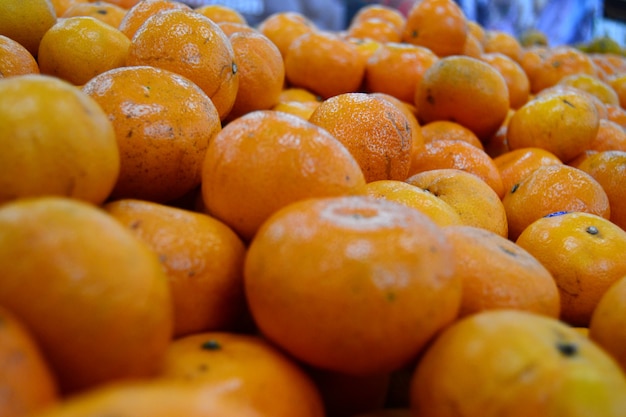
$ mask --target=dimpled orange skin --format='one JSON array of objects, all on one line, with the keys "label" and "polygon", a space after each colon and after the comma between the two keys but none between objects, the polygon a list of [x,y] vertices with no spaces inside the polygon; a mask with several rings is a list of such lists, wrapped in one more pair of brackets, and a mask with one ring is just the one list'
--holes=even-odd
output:
[{"label": "dimpled orange skin", "polygon": [[121,158],[120,174],[116,185],[111,194],[111,198],[122,198],[127,197],[145,199],[158,202],[165,202],[180,197],[200,184],[201,166],[208,143],[222,128],[216,108],[204,92],[186,78],[166,70],[147,66],[136,67],[128,66],[107,72],[90,80],[82,90],[100,104],[111,120],[115,130]]},{"label": "dimpled orange skin", "polygon": [[264,223],[249,248],[244,268],[244,283],[252,315],[263,334],[300,360],[314,366],[354,375],[370,375],[399,369],[413,359],[437,331],[453,321],[457,313],[461,295],[460,280],[455,277],[451,261],[452,249],[437,226],[423,214],[397,203],[363,196],[346,196],[301,201],[283,208]]}]

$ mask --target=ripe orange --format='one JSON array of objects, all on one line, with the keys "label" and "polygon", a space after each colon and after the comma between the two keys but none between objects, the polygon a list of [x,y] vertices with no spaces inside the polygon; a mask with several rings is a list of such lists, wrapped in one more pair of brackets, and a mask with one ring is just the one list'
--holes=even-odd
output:
[{"label": "ripe orange", "polygon": [[468,32],[462,54],[468,56],[475,58],[480,58],[484,53],[484,48],[482,44],[476,37],[474,34]]},{"label": "ripe orange", "polygon": [[422,0],[415,3],[408,13],[404,27],[402,41],[408,43],[422,46],[431,50],[440,57],[462,54],[468,32],[468,21],[461,7],[454,0]]},{"label": "ripe orange", "polygon": [[383,98],[364,93],[345,93],[334,96],[323,101],[318,105],[309,118],[310,122],[326,130],[341,142],[350,152],[359,164],[367,182],[386,179],[399,180],[404,180],[408,175],[411,162],[412,144],[412,137],[411,127],[405,114],[394,104]]},{"label": "ripe orange", "polygon": [[63,394],[67,395],[118,379],[151,376],[157,371],[170,340],[172,328],[172,310],[166,275],[155,253],[112,217],[91,204],[64,197],[23,198],[0,206],[0,275],[0,304],[14,313],[35,338],[52,369]]},{"label": "ripe orange", "polygon": [[365,196],[346,196],[303,200],[289,205],[278,211],[264,223],[249,246],[244,269],[244,282],[251,313],[262,334],[299,360],[315,367],[353,375],[369,375],[390,372],[403,366],[413,359],[436,333],[454,320],[457,314],[461,295],[460,280],[455,277],[451,263],[452,249],[439,227],[426,216],[401,204]]},{"label": "ripe orange", "polygon": [[91,79],[82,90],[99,104],[111,121],[115,130],[121,161],[120,174],[110,198],[134,198],[165,202],[178,198],[200,185],[201,177],[201,167],[209,141],[222,129],[216,108],[208,96],[195,84],[188,79],[170,71],[150,66],[127,66],[105,72]]},{"label": "ripe orange", "polygon": [[626,411],[626,378],[614,360],[596,344],[573,328],[556,319],[530,312],[509,310],[496,310],[476,314],[460,320],[444,330],[422,357],[412,378],[410,392],[412,415],[435,417],[463,416],[468,417],[525,416],[579,416],[600,415],[608,417],[622,416]]},{"label": "ripe orange", "polygon": [[540,166],[558,164],[563,162],[552,153],[542,148],[530,147],[526,147],[506,152],[492,159],[499,170],[505,192],[509,191],[527,175]]},{"label": "ripe orange", "polygon": [[292,42],[300,36],[317,29],[313,21],[301,13],[289,11],[274,12],[268,16],[258,24],[257,29],[271,40],[278,48],[284,59]]},{"label": "ripe orange", "polygon": [[[433,52],[424,47],[403,43],[384,43],[372,53],[367,62],[364,79],[366,90],[370,92],[386,93],[408,103],[413,103],[416,89],[420,82],[426,69],[439,59]],[[398,82],[399,78],[403,82]]]},{"label": "ripe orange", "polygon": [[588,150],[599,151],[608,151],[612,150],[619,151],[626,151],[626,130],[616,122],[607,118],[605,119],[600,119],[599,126],[597,134],[589,146]]},{"label": "ripe orange", "polygon": [[239,237],[229,228],[221,222],[207,215],[164,205],[140,200],[124,199],[110,202],[104,206],[105,210],[155,251],[167,273],[174,307],[174,336],[178,337],[196,332],[214,330],[233,330],[240,323],[246,309],[243,291],[243,263],[245,248]]},{"label": "ripe orange", "polygon": [[230,41],[218,25],[207,17],[193,11],[177,8],[159,12],[147,18],[134,35],[128,53],[127,66],[147,65],[172,71],[187,78],[199,86],[211,99],[222,121],[231,110],[235,101],[239,83],[239,76],[234,52]]},{"label": "ripe orange", "polygon": [[480,140],[472,131],[460,124],[449,120],[436,120],[420,126],[422,134],[425,143],[441,140],[459,140],[467,142],[480,149],[484,150],[484,146]]},{"label": "ripe orange", "polygon": [[335,33],[326,31],[315,31],[311,30],[301,35],[291,42],[284,58],[286,80],[290,86],[308,89],[324,98],[328,98],[340,94],[354,92],[360,88],[364,78],[365,64],[360,58],[359,52],[354,44]]},{"label": "ripe orange", "polygon": [[77,2],[69,6],[59,17],[64,18],[80,16],[90,16],[110,25],[117,29],[124,17],[127,11],[127,9],[119,5],[112,3],[109,1],[86,1],[84,2]]},{"label": "ripe orange", "polygon": [[483,180],[477,176],[459,169],[435,169],[421,172],[413,175],[404,181],[430,192],[443,200],[454,208],[460,216],[463,224],[483,228],[494,232],[503,237],[508,237],[508,228],[505,209],[501,200],[495,191]]},{"label": "ripe orange", "polygon": [[623,128],[626,129],[626,110],[620,106],[612,105],[606,105],[607,115],[608,120],[610,120],[618,124]]},{"label": "ripe orange", "polygon": [[483,53],[479,58],[491,65],[504,77],[509,93],[509,107],[512,109],[518,109],[528,101],[530,97],[530,83],[527,75],[519,63],[519,59],[515,60],[506,54],[499,52]]},{"label": "ripe orange", "polygon": [[569,212],[543,217],[530,224],[520,235],[516,241],[550,270],[561,292],[561,319],[574,326],[588,326],[592,313],[601,297],[612,284],[626,274],[626,260],[622,255],[626,249],[626,231],[603,217],[583,212]]},{"label": "ripe orange", "polygon": [[523,49],[519,41],[516,36],[504,30],[492,29],[485,31],[485,35],[483,41],[483,46],[485,54],[502,54],[513,60],[515,62],[520,62],[522,58]]},{"label": "ripe orange", "polygon": [[448,226],[443,231],[456,252],[453,258],[457,273],[462,279],[463,292],[459,317],[463,317],[483,311],[497,309],[512,309],[528,311],[555,318],[560,317],[560,295],[554,279],[548,269],[526,250],[506,238],[486,229],[469,226]]},{"label": "ripe orange", "polygon": [[616,280],[605,292],[600,299],[592,314],[589,326],[589,335],[590,339],[599,345],[613,357],[620,365],[625,372],[626,370],[626,342],[624,333],[622,330],[626,324],[624,319],[626,316],[624,309],[626,305],[626,274],[624,276]]},{"label": "ripe orange", "polygon": [[259,32],[238,32],[229,37],[235,56],[239,77],[239,85],[233,106],[226,119],[230,120],[252,111],[270,109],[277,104],[285,82],[285,70],[283,60],[279,50],[269,38]]},{"label": "ripe orange", "polygon": [[610,208],[610,215],[609,219],[626,231],[626,188],[623,181],[626,177],[626,151],[602,151],[597,153],[590,155],[578,165],[578,168],[592,176],[602,187],[608,196]]},{"label": "ripe orange", "polygon": [[538,147],[549,151],[566,163],[588,149],[597,134],[599,126],[599,115],[594,105],[585,95],[570,91],[553,91],[553,92],[541,95],[529,101],[512,115],[507,128],[507,136],[508,145],[511,150],[528,147]]},{"label": "ripe orange", "polygon": [[461,218],[454,208],[440,198],[430,192],[403,181],[397,180],[378,180],[367,183],[364,189],[364,194],[376,198],[380,198],[400,203],[417,210],[426,215],[439,226],[458,225],[462,224]]},{"label": "ripe orange", "polygon": [[350,23],[359,22],[357,21],[372,19],[380,19],[392,23],[398,30],[402,30],[406,22],[406,16],[399,10],[391,6],[380,3],[371,3],[365,5],[357,10]]},{"label": "ripe orange", "polygon": [[118,27],[120,31],[126,35],[131,40],[139,28],[148,18],[162,11],[173,9],[179,9],[190,10],[189,6],[179,1],[171,0],[141,0],[131,7],[128,10]]},{"label": "ripe orange", "polygon": [[626,71],[624,72],[615,74],[609,77],[606,81],[616,93],[619,101],[619,105],[626,108]]},{"label": "ripe orange", "polygon": [[345,33],[348,37],[360,39],[371,39],[381,43],[389,43],[391,42],[400,43],[402,39],[402,30],[397,27],[393,22],[380,18],[370,17],[372,18],[353,20],[348,26]]},{"label": "ripe orange", "polygon": [[40,73],[39,67],[37,62],[33,56],[26,48],[16,41],[0,34],[0,79],[18,75],[32,74],[36,74]]},{"label": "ripe orange", "polygon": [[206,388],[215,387],[224,396],[257,411],[259,416],[288,417],[292,416],[311,417],[324,417],[324,410],[320,393],[310,376],[290,357],[260,336],[227,332],[199,332],[173,341],[170,345],[159,378],[178,380],[188,384]]},{"label": "ripe orange", "polygon": [[571,74],[578,73],[593,75],[597,75],[597,68],[589,54],[583,52],[572,46],[566,45],[543,49],[538,58],[532,66],[532,71],[527,73],[530,81],[531,89],[531,93],[535,94],[546,88],[553,86],[558,83],[561,79]]},{"label": "ripe orange", "polygon": [[38,343],[30,331],[15,314],[0,306],[0,391],[4,393],[0,398],[0,409],[4,417],[23,417],[31,415],[47,407],[54,406],[60,399],[56,378],[50,368]]},{"label": "ripe orange", "polygon": [[542,217],[556,212],[567,211],[585,212],[594,214],[608,219],[610,215],[609,199],[601,184],[590,175],[579,169],[563,164],[540,166],[524,177],[509,190],[502,200],[507,216],[509,231],[509,238],[515,240],[523,230],[536,220]]},{"label": "ripe orange", "polygon": [[418,173],[435,169],[458,169],[468,172],[477,176],[487,183],[496,193],[501,199],[504,195],[505,191],[500,173],[492,158],[483,150],[465,141],[443,139],[425,143],[421,151],[413,154],[411,164],[411,168],[408,177]]},{"label": "ripe orange", "polygon": [[294,201],[306,198],[350,194],[356,193],[366,183],[363,174],[356,160],[342,144],[327,131],[294,115],[270,110],[260,110],[249,113],[234,120],[225,126],[210,143],[203,162],[202,185],[202,198],[208,213],[230,226],[246,241],[251,239],[260,225],[276,210]]},{"label": "ripe orange", "polygon": [[260,417],[259,411],[248,405],[237,401],[225,395],[224,391],[230,388],[229,380],[217,386],[205,387],[198,387],[188,384],[161,378],[122,380],[95,387],[91,390],[73,396],[58,404],[32,417],[74,417],[97,416],[144,417],[148,415],[152,417],[174,417],[179,416],[194,417],[219,416]]},{"label": "ripe orange", "polygon": [[560,85],[569,86],[589,93],[595,96],[603,102],[603,103],[613,105],[620,105],[619,98],[616,92],[610,84],[602,80],[599,76],[582,73],[575,73],[564,77],[557,83]]},{"label": "ripe orange", "polygon": [[107,199],[114,186],[120,172],[120,158],[113,127],[106,114],[95,100],[67,82],[49,76],[33,74],[0,79],[0,124],[3,132],[0,136],[0,167],[0,203],[29,196],[55,195],[67,196],[99,204]]},{"label": "ripe orange", "polygon": [[236,9],[223,4],[205,4],[195,8],[194,11],[203,15],[209,18],[216,23],[229,22],[243,24],[247,24],[246,18]]},{"label": "ripe orange", "polygon": [[38,61],[41,73],[56,76],[77,85],[82,85],[97,75],[109,70],[126,65],[126,61],[131,41],[118,29],[102,21],[89,16],[75,16],[61,19],[47,31],[41,40],[38,53]]},{"label": "ripe orange", "polygon": [[414,102],[417,109],[418,120],[423,124],[437,120],[449,120],[454,121],[472,130],[481,140],[485,140],[495,133],[506,119],[509,108],[509,94],[505,79],[495,68],[487,63],[471,57],[458,55],[441,58],[425,71],[422,81],[416,90]]},{"label": "ripe orange", "polygon": [[31,53],[36,59],[40,42],[45,33],[57,22],[57,17],[55,9],[50,0],[34,0],[26,1],[20,0],[3,0],[0,4],[0,35],[10,38],[19,43]]}]

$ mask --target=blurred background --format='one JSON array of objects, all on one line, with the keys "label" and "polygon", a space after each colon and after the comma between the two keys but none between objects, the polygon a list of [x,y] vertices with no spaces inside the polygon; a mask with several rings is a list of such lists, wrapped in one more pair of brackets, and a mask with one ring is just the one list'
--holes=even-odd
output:
[{"label": "blurred background", "polygon": [[[610,36],[623,48],[626,44],[626,0],[456,0],[470,20],[474,20],[487,29],[502,30],[519,37],[530,29],[537,29],[545,34],[551,46],[567,44],[572,45],[591,42],[595,38]],[[193,7],[206,4],[223,4],[234,8],[243,14],[251,25],[255,25],[271,14],[278,11],[297,11],[312,19],[320,28],[332,30],[341,30],[345,28],[354,14],[362,7],[371,4],[382,4],[394,7],[406,14],[416,0],[214,0],[185,0]]]}]

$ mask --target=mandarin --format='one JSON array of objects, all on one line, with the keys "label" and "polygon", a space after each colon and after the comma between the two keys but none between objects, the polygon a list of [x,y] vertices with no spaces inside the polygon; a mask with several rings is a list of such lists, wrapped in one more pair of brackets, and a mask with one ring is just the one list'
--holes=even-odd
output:
[{"label": "mandarin", "polygon": [[607,194],[599,183],[589,174],[577,168],[564,164],[538,166],[509,189],[502,200],[507,216],[510,239],[515,240],[526,227],[542,217],[556,212],[569,211],[574,211],[591,213],[608,219],[610,215],[610,204]]},{"label": "mandarin", "polygon": [[0,34],[0,79],[18,75],[33,74],[39,74],[40,72],[38,64],[34,57],[26,48],[16,41]]},{"label": "mandarin", "polygon": [[501,52],[493,52],[489,53],[484,53],[478,57],[492,66],[504,77],[509,93],[509,107],[512,109],[517,109],[526,103],[530,97],[530,83],[527,75],[519,63],[519,60],[515,60],[509,56]]},{"label": "mandarin", "polygon": [[308,417],[323,417],[325,413],[321,396],[313,380],[296,361],[261,336],[257,335],[213,331],[215,332],[199,332],[171,341],[158,378],[172,379],[195,386],[208,388],[215,387],[225,397],[257,411],[260,416],[289,417],[293,416]]},{"label": "mandarin", "polygon": [[109,1],[90,1],[86,2],[77,2],[69,6],[59,17],[64,18],[79,16],[90,16],[110,25],[117,29],[125,16],[127,9],[119,5],[114,4]]},{"label": "mandarin", "polygon": [[422,135],[425,143],[441,140],[459,140],[467,142],[480,149],[484,150],[484,146],[480,140],[472,131],[460,124],[449,120],[437,120],[424,124],[421,128]]},{"label": "mandarin", "polygon": [[0,305],[0,391],[4,393],[0,398],[0,408],[3,417],[27,417],[47,407],[53,406],[61,400],[58,390],[57,381],[37,341],[32,333],[17,316]]},{"label": "mandarin", "polygon": [[155,252],[112,217],[93,204],[66,197],[21,198],[0,206],[0,294],[0,304],[14,313],[33,335],[53,371],[63,395],[71,395],[118,379],[150,377],[156,373],[172,336],[172,306],[165,272]]},{"label": "mandarin", "polygon": [[179,9],[190,10],[190,7],[184,3],[173,0],[140,0],[128,10],[118,27],[120,31],[126,35],[131,40],[139,28],[148,18],[162,11],[173,9]]},{"label": "mandarin", "polygon": [[608,119],[600,119],[599,126],[597,134],[589,146],[588,150],[597,151],[609,151],[613,150],[618,151],[626,151],[626,130],[616,122]]},{"label": "mandarin", "polygon": [[258,24],[257,29],[271,40],[278,48],[284,59],[292,42],[300,36],[311,31],[317,30],[315,23],[310,19],[301,13],[289,11],[274,12],[268,16]]},{"label": "mandarin", "polygon": [[350,152],[359,164],[367,182],[386,179],[403,180],[408,176],[411,160],[413,135],[411,130],[411,126],[404,112],[395,104],[384,98],[365,93],[344,93],[329,98],[323,101],[318,105],[309,118],[310,122],[326,130],[341,142]]},{"label": "mandarin", "polygon": [[617,364],[603,349],[573,328],[554,318],[520,310],[493,310],[475,314],[459,320],[444,330],[434,341],[422,357],[411,381],[410,394],[412,415],[435,417],[493,417],[505,415],[513,417],[540,416],[550,417],[565,416],[580,417],[594,415],[609,417],[623,416],[626,411],[626,377]]},{"label": "mandarin", "polygon": [[455,319],[459,307],[461,292],[460,283],[451,265],[452,248],[439,227],[424,214],[398,203],[364,196],[344,196],[302,200],[291,204],[274,213],[261,227],[249,246],[244,267],[244,284],[251,313],[262,334],[294,357],[312,366],[343,373],[362,376],[390,372],[400,368],[414,359],[436,333]]},{"label": "mandarin", "polygon": [[603,217],[583,212],[565,212],[543,217],[533,222],[521,233],[516,242],[534,256],[552,273],[561,294],[561,320],[575,326],[584,327],[588,326],[592,314],[602,296],[612,284],[626,274],[626,259],[622,256],[626,249],[626,231]]},{"label": "mandarin", "polygon": [[438,120],[448,120],[456,122],[472,130],[481,140],[485,140],[495,133],[506,119],[509,108],[509,94],[505,79],[494,67],[487,63],[467,56],[458,55],[441,58],[425,71],[421,82],[416,90],[414,101],[417,111],[418,118],[422,124]]},{"label": "mandarin", "polygon": [[239,117],[225,126],[210,143],[205,155],[202,177],[202,198],[207,212],[231,227],[247,242],[251,239],[260,225],[276,210],[294,201],[306,198],[350,194],[358,192],[365,183],[363,173],[357,162],[345,146],[327,131],[297,116],[273,110],[258,110]]},{"label": "mandarin", "polygon": [[245,249],[243,242],[231,229],[221,222],[205,214],[141,200],[121,199],[104,204],[104,209],[156,252],[169,278],[169,285],[174,307],[174,338],[201,331],[234,329],[241,323],[246,311],[243,289],[243,264]]},{"label": "mandarin", "polygon": [[44,35],[57,21],[57,17],[55,9],[50,0],[32,0],[28,1],[20,0],[3,0],[0,4],[0,35],[10,38],[19,43],[31,53],[36,59],[38,53],[40,41]]},{"label": "mandarin", "polygon": [[108,116],[115,130],[121,161],[120,175],[111,194],[111,198],[135,198],[161,202],[167,202],[180,197],[200,185],[202,164],[209,141],[221,130],[219,115],[213,102],[197,85],[179,74],[153,66],[125,66],[101,74],[91,79],[81,90],[97,102]]},{"label": "mandarin", "polygon": [[517,184],[527,175],[540,166],[558,164],[563,162],[552,153],[542,148],[530,147],[526,147],[502,153],[501,155],[496,156],[493,160],[500,173],[503,184],[503,189],[507,192]]},{"label": "mandarin", "polygon": [[538,56],[539,59],[534,61],[531,72],[527,72],[531,88],[531,93],[535,94],[546,88],[553,86],[558,83],[561,79],[571,74],[580,73],[595,75],[597,74],[597,68],[589,54],[585,53],[570,45],[556,46],[558,47],[539,49],[542,51]]},{"label": "mandarin", "polygon": [[239,86],[239,77],[235,54],[229,39],[216,23],[202,14],[189,10],[175,8],[157,13],[147,18],[132,38],[126,64],[130,66],[148,65],[168,70],[184,76],[199,86],[210,98],[218,112],[220,119],[224,120],[233,107]]},{"label": "mandarin", "polygon": [[32,74],[0,79],[0,127],[2,125],[0,163],[2,170],[0,176],[0,203],[25,197],[48,195],[68,196],[100,205],[108,198],[117,180],[120,170],[120,157],[113,126],[106,114],[96,101],[71,84],[60,79],[45,75]]}]

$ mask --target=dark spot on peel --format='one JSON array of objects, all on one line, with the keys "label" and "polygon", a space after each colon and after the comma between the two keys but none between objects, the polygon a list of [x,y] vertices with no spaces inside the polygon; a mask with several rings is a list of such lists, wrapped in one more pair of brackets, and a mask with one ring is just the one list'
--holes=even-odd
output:
[{"label": "dark spot on peel", "polygon": [[206,350],[211,350],[213,351],[222,349],[221,348],[221,346],[219,342],[214,339],[211,339],[201,344],[201,349]]}]

